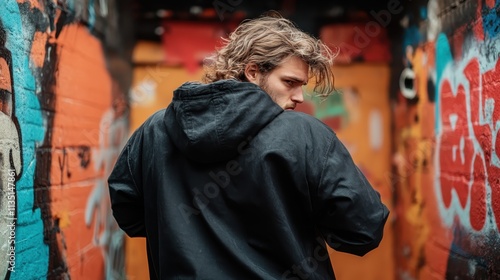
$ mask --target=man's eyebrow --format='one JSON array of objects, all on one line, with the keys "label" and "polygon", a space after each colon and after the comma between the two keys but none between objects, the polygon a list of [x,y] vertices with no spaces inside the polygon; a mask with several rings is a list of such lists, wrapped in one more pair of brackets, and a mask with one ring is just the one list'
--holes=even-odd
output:
[{"label": "man's eyebrow", "polygon": [[307,81],[305,81],[301,79],[294,76],[290,76],[286,75],[282,77],[285,79],[291,80],[298,83],[302,83],[303,85],[307,85]]}]

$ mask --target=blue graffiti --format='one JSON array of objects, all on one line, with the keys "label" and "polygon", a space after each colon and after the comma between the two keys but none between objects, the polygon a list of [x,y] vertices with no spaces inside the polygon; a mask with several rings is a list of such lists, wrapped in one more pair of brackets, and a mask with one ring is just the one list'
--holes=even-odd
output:
[{"label": "blue graffiti", "polygon": [[26,30],[31,30],[30,21],[23,20],[17,1],[4,1],[0,10],[0,15],[7,33],[6,48],[12,51],[13,80],[15,99],[15,105],[12,113],[17,117],[20,128],[22,153],[22,175],[16,184],[17,192],[17,214],[18,222],[16,230],[16,267],[20,270],[10,274],[12,279],[25,279],[28,275],[32,278],[42,278],[47,275],[49,248],[44,242],[43,225],[40,209],[34,209],[34,179],[36,163],[36,155],[35,150],[36,144],[43,141],[45,133],[40,104],[36,94],[36,81],[30,69],[29,57],[25,53],[29,53],[31,48],[32,34]]},{"label": "blue graffiti", "polygon": [[420,18],[423,19],[427,19],[427,7],[422,6],[422,8],[421,6],[419,10],[420,14]]},{"label": "blue graffiti", "polygon": [[403,53],[406,53],[406,48],[409,46],[417,47],[423,41],[423,37],[419,29],[416,25],[412,25],[405,29],[402,42]]},{"label": "blue graffiti", "polygon": [[483,17],[483,27],[486,37],[492,38],[499,34],[500,32],[500,23],[498,13],[499,10],[500,12],[500,0],[497,0],[495,5],[494,7],[483,12],[482,19]]},{"label": "blue graffiti", "polygon": [[[425,37],[422,33],[419,27],[419,22],[427,19],[428,15],[428,11],[426,6],[422,6],[418,8],[419,13],[418,16],[411,14],[406,15],[408,22],[408,26],[404,28],[402,43],[402,53],[405,54],[409,46],[413,47],[415,50],[420,44],[425,42]],[[412,67],[409,61],[404,60],[406,61],[405,66],[408,67]]]}]

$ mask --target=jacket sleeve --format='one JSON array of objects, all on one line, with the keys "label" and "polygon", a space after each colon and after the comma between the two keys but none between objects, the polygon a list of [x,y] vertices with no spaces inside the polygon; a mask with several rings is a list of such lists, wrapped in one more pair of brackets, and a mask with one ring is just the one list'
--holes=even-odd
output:
[{"label": "jacket sleeve", "polygon": [[371,185],[353,161],[350,154],[338,138],[334,135],[323,161],[315,205],[317,216],[317,225],[328,245],[336,250],[361,256],[378,247],[383,235],[383,230],[390,211],[381,201],[380,195]]},{"label": "jacket sleeve", "polygon": [[113,169],[108,179],[109,190],[113,215],[121,229],[125,231],[130,237],[146,237],[144,218],[144,207],[142,191],[141,158],[142,145],[141,128],[131,136],[126,145],[121,152]]}]

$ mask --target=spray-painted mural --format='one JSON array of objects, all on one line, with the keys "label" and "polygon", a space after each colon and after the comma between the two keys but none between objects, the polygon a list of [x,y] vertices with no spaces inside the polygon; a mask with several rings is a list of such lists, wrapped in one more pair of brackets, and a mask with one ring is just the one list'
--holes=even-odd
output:
[{"label": "spray-painted mural", "polygon": [[452,2],[431,0],[412,4],[406,19],[402,55],[403,69],[398,82],[400,91],[394,95],[394,119],[396,150],[394,157],[395,175],[393,179],[398,218],[396,223],[398,275],[400,279],[499,279],[500,256],[497,249],[500,244],[500,143],[497,139],[500,134],[500,85],[499,37],[500,21],[497,12],[500,8],[500,1],[472,1]]},{"label": "spray-painted mural", "polygon": [[117,26],[117,8],[113,1],[11,1],[3,1],[0,13],[0,162],[1,169],[0,228],[0,278],[19,279],[118,279],[124,275],[123,235],[112,218],[107,192],[106,179],[115,160],[128,135],[126,86],[114,79],[105,55],[109,42],[103,40],[103,33],[113,33],[108,29]]}]

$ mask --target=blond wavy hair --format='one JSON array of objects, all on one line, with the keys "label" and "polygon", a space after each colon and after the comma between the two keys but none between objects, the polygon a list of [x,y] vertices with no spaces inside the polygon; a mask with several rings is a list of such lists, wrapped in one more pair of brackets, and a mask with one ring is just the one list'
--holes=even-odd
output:
[{"label": "blond wavy hair", "polygon": [[257,18],[244,20],[227,38],[222,38],[223,44],[221,48],[216,49],[214,55],[206,59],[204,64],[206,72],[202,80],[207,83],[225,79],[234,79],[242,81],[247,81],[244,73],[245,67],[248,63],[255,63],[258,67],[260,72],[265,76],[282,63],[287,57],[294,56],[300,58],[309,65],[309,78],[315,77],[314,92],[322,96],[326,96],[335,91],[332,67],[333,60],[336,55],[332,53],[331,49],[321,41],[302,31],[291,21],[284,18],[277,12],[271,12]]}]

